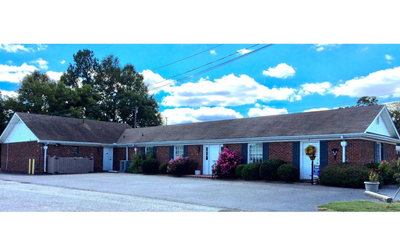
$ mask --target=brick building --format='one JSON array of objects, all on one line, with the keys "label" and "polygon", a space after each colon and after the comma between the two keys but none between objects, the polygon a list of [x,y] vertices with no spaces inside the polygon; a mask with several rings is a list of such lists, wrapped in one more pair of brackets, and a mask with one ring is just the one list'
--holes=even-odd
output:
[{"label": "brick building", "polygon": [[262,162],[271,159],[281,159],[298,167],[301,179],[310,179],[311,166],[309,157],[305,155],[304,150],[310,143],[317,148],[315,164],[321,168],[333,164],[346,162],[360,164],[385,160],[396,160],[396,144],[400,143],[399,135],[385,105],[371,106],[292,114],[187,124],[133,129],[127,125],[114,123],[21,113],[15,114],[0,138],[1,148],[1,170],[13,172],[27,173],[29,158],[37,158],[37,172],[46,173],[46,156],[69,157],[92,157],[94,161],[94,171],[119,170],[120,160],[130,160],[133,154],[153,151],[159,164],[180,156],[187,156],[196,162],[201,174],[211,174],[211,167],[216,161],[223,147],[238,151],[243,158],[242,163]]}]

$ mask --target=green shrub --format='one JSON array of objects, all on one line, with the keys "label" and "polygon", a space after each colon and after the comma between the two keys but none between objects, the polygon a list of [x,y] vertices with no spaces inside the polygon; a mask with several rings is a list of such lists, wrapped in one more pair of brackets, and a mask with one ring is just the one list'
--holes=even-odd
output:
[{"label": "green shrub", "polygon": [[245,165],[241,164],[240,164],[236,166],[235,169],[235,177],[241,179],[242,177],[242,171]]},{"label": "green shrub", "polygon": [[159,170],[159,162],[158,164],[157,160],[153,159],[150,158],[143,161],[141,166],[142,170],[143,173],[148,174],[157,174]]},{"label": "green shrub", "polygon": [[319,180],[322,185],[331,186],[345,187],[354,188],[365,188],[364,181],[369,181],[368,174],[370,170],[367,166],[359,165],[348,163],[341,163],[339,164],[335,164],[324,167],[320,172],[319,176]]},{"label": "green shrub", "polygon": [[261,164],[259,173],[261,178],[268,181],[271,180],[277,180],[278,178],[277,171],[280,166],[287,163],[285,161],[278,159],[271,159],[266,161]]},{"label": "green shrub", "polygon": [[379,165],[379,163],[375,162],[371,162],[366,164],[365,163],[366,167],[368,167],[370,169],[378,169]]},{"label": "green shrub", "polygon": [[167,172],[167,168],[169,163],[167,161],[166,163],[162,163],[159,167],[159,173],[162,174],[166,174]]},{"label": "green shrub", "polygon": [[277,173],[279,180],[285,181],[288,182],[293,182],[299,180],[299,169],[293,165],[291,164],[283,164],[278,168]]},{"label": "green shrub", "polygon": [[259,172],[259,168],[260,170],[261,163],[257,162],[258,163],[253,163],[247,164],[243,167],[242,172],[242,178],[246,180],[255,180],[260,179]]},{"label": "green shrub", "polygon": [[382,186],[388,184],[395,184],[396,182],[396,181],[394,177],[395,172],[394,169],[397,165],[396,166],[396,162],[388,163],[387,161],[383,161],[379,164],[378,169],[380,172],[380,181],[382,185]]},{"label": "green shrub", "polygon": [[141,154],[135,154],[137,155],[133,155],[131,164],[129,165],[128,172],[131,173],[139,174],[142,173],[142,164],[145,159],[145,155]]}]

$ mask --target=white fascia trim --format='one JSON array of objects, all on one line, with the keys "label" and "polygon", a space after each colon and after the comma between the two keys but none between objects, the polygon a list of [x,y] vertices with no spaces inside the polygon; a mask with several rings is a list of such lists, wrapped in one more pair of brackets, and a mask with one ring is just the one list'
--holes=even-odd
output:
[{"label": "white fascia trim", "polygon": [[107,147],[114,147],[118,145],[114,144],[107,144],[101,143],[83,142],[65,141],[44,140],[43,140],[37,140],[38,143],[42,143],[52,145],[58,144],[62,145],[79,146],[93,146],[102,147],[100,146]]},{"label": "white fascia trim", "polygon": [[164,146],[187,145],[199,145],[210,144],[237,143],[270,142],[290,142],[294,141],[331,140],[345,140],[360,139],[376,141],[377,140],[384,142],[393,143],[400,143],[400,140],[396,139],[390,138],[386,136],[375,135],[367,133],[356,133],[352,134],[344,134],[322,135],[294,136],[269,137],[249,138],[227,139],[198,140],[176,141],[152,142],[140,143],[135,144],[136,147],[157,146]]}]

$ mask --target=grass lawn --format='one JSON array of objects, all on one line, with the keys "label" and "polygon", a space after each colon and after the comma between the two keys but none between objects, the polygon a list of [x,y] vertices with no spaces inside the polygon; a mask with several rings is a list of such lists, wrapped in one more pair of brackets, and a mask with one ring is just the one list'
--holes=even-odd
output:
[{"label": "grass lawn", "polygon": [[318,206],[318,210],[322,211],[335,212],[400,212],[400,205],[399,201],[397,201],[391,204],[387,203],[374,202],[368,201],[351,201],[349,202],[339,201],[337,202],[336,202],[325,204]]}]

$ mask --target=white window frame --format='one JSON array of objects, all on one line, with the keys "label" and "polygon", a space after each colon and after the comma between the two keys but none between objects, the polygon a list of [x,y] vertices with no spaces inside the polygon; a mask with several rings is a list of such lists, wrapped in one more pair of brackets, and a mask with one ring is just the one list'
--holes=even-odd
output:
[{"label": "white window frame", "polygon": [[179,156],[183,157],[184,155],[184,146],[182,145],[177,145],[175,146],[174,147],[174,159],[175,159]]},{"label": "white window frame", "polygon": [[253,143],[248,143],[248,163],[261,162],[263,161],[263,146],[262,142],[255,142]]}]

